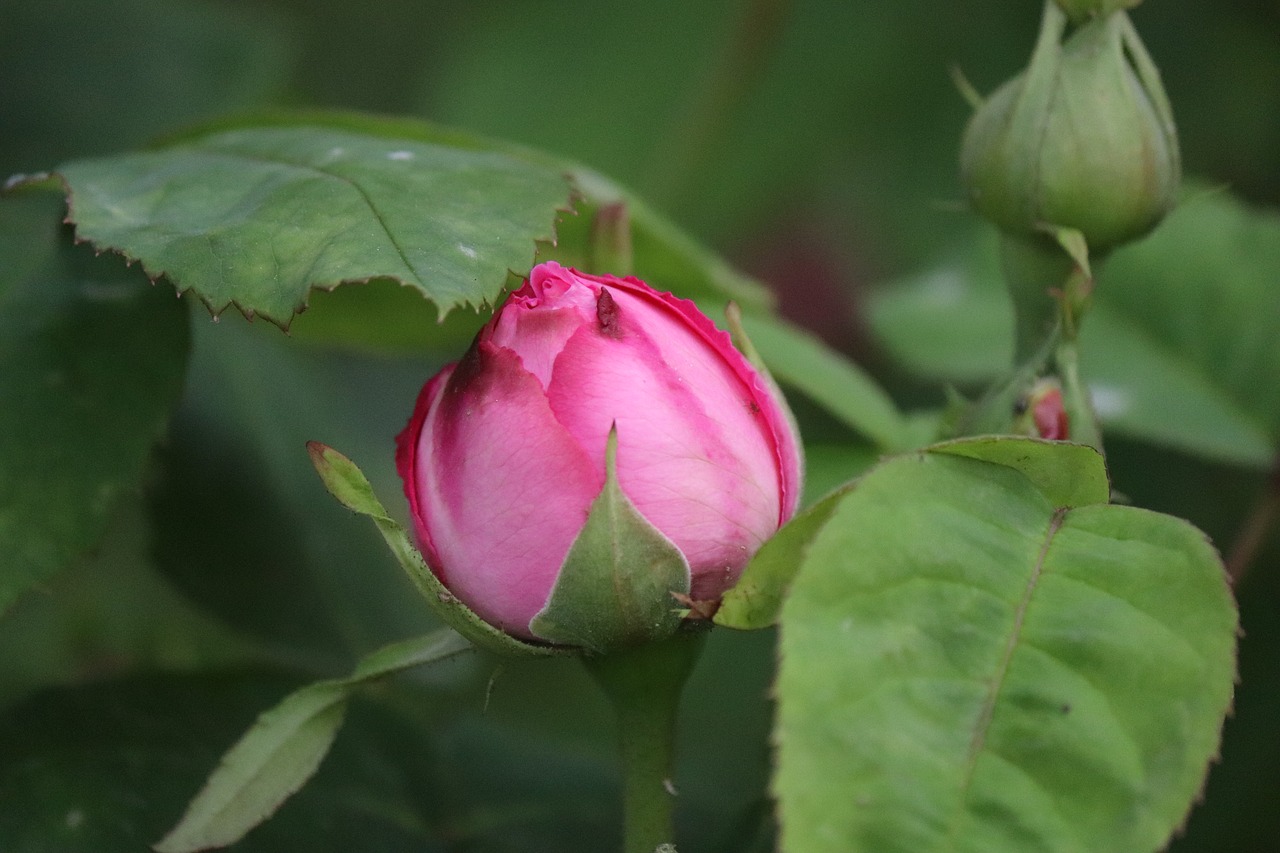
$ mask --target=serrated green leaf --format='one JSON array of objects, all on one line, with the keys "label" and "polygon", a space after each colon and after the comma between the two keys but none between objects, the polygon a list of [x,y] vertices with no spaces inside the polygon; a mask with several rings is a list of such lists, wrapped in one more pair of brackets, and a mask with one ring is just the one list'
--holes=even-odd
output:
[{"label": "serrated green leaf", "polygon": [[617,432],[611,429],[606,452],[607,478],[599,496],[593,501],[585,524],[572,544],[545,607],[530,621],[530,629],[538,636],[554,643],[583,648],[599,653],[667,638],[680,626],[679,604],[672,593],[688,596],[690,588],[690,566],[679,549],[637,510],[618,485],[616,467]]},{"label": "serrated green leaf", "polygon": [[983,436],[972,438],[963,438],[934,445],[927,449],[931,452],[951,454],[1007,466],[1018,471],[1029,479],[1055,507],[1076,507],[1110,502],[1110,486],[1104,460],[1098,451],[1090,446],[1011,436]]},{"label": "serrated green leaf", "polygon": [[1059,510],[1031,480],[1010,468],[941,452],[902,456],[873,470],[842,501],[811,545],[782,612],[775,794],[779,797],[784,849],[809,853],[960,853],[1110,853],[1143,853],[1160,849],[1183,820],[1203,782],[1232,693],[1237,618],[1220,562],[1202,534],[1183,521],[1133,508],[1099,504]]},{"label": "serrated green leaf", "polygon": [[[457,305],[492,305],[507,282],[507,271],[524,272],[534,260],[533,242],[542,241],[541,257],[576,257],[585,249],[591,210],[623,202],[631,219],[636,274],[660,288],[699,298],[732,299],[759,308],[770,304],[769,292],[694,241],[624,188],[583,166],[531,150],[419,121],[339,113],[309,112],[220,121],[172,138],[164,147],[148,152],[65,164],[58,170],[69,183],[72,219],[85,239],[135,258],[153,275],[165,274],[182,290],[191,288],[217,312],[232,304],[285,326],[306,303],[309,289],[382,278],[408,284],[433,301],[443,315]],[[568,209],[571,185],[584,213],[566,216],[563,248],[553,249],[553,223]],[[369,335],[331,324],[312,333],[367,344]]]},{"label": "serrated green leaf", "polygon": [[68,185],[70,214],[80,238],[138,260],[152,276],[167,276],[180,290],[192,290],[217,313],[231,304],[284,325],[305,306],[309,289],[386,277],[417,288],[437,305],[442,315],[459,305],[478,306],[494,302],[507,280],[508,270],[526,270],[532,262],[535,240],[552,238],[555,213],[568,203],[569,187],[563,173],[500,153],[408,138],[382,137],[317,126],[260,126],[190,136],[152,151],[65,163],[58,170]]},{"label": "serrated green leaf", "polygon": [[315,773],[330,747],[344,719],[347,701],[354,689],[365,682],[425,664],[441,661],[472,648],[469,641],[447,628],[432,635],[403,641],[378,650],[361,660],[351,677],[313,683],[294,692],[261,716],[224,757],[179,822],[154,848],[159,853],[187,853],[232,844],[270,816]]},{"label": "serrated green leaf", "polygon": [[33,194],[0,199],[0,554],[0,613],[23,591],[60,570],[101,537],[119,494],[139,484],[153,443],[160,437],[181,391],[188,350],[187,312],[169,291],[151,286],[136,270],[128,270],[116,259],[95,259],[87,249],[69,247],[59,233],[56,197]]},{"label": "serrated green leaf", "polygon": [[387,545],[437,616],[460,634],[478,646],[498,654],[542,656],[567,653],[563,650],[526,643],[500,631],[481,619],[446,588],[430,569],[404,529],[387,514],[364,475],[352,461],[340,453],[318,442],[309,442],[308,448],[313,464],[328,490],[346,507],[373,520]]}]

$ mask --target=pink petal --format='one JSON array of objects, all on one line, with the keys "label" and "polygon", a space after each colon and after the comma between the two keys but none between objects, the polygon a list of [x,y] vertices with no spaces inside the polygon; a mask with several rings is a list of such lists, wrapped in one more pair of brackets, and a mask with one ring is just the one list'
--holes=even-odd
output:
[{"label": "pink petal", "polygon": [[518,353],[526,370],[538,377],[544,389],[549,385],[554,362],[568,339],[581,325],[594,321],[595,295],[591,289],[573,280],[568,271],[553,263],[544,263],[534,268],[527,283],[512,294],[495,317],[482,333],[482,338]]},{"label": "pink petal", "polygon": [[[728,333],[720,329],[691,301],[658,291],[634,277],[592,276],[551,264],[543,264],[555,267],[558,279],[563,273],[575,276],[581,281],[609,287],[619,306],[629,307],[637,326],[644,328],[668,364],[686,373],[684,378],[705,399],[718,387],[733,387],[732,376],[746,389],[754,408],[749,406],[753,419],[760,419],[774,449],[780,496],[778,526],[790,519],[798,509],[803,487],[802,453],[783,403],[754,368],[734,346]],[[736,420],[719,408],[730,401],[722,395],[705,407],[723,421]],[[719,359],[708,358],[707,350],[719,354]],[[713,381],[718,375],[724,382]],[[698,364],[711,369],[700,370]]]},{"label": "pink petal", "polygon": [[[620,304],[627,305],[658,346],[665,361],[680,371],[689,370],[686,379],[691,385],[714,393],[715,388],[735,390],[706,406],[731,429],[745,429],[747,420],[764,432],[774,449],[776,469],[779,473],[779,526],[791,518],[798,508],[803,486],[802,455],[785,406],[756,370],[734,346],[728,333],[718,328],[692,301],[679,298],[670,293],[656,291],[634,278],[617,280],[615,286],[626,296],[615,295]],[[751,398],[745,409],[732,407],[731,400],[741,400],[731,377],[736,377]],[[661,334],[654,330],[665,328],[683,328],[687,334]],[[709,349],[720,357],[710,360],[705,354]],[[696,385],[699,373],[704,377],[706,385]],[[720,384],[713,381],[715,376],[722,377]]]},{"label": "pink petal", "polygon": [[605,443],[611,423],[617,423],[619,439],[618,465],[620,485],[641,513],[684,552],[694,572],[694,597],[715,598],[732,582],[748,558],[779,525],[780,488],[774,443],[752,395],[715,350],[692,343],[667,347],[679,357],[677,363],[668,362],[653,337],[664,335],[688,338],[688,331],[664,318],[658,327],[648,325],[653,319],[636,308],[637,299],[617,296],[618,337],[588,325],[571,337],[556,364],[549,392],[551,406],[560,421],[599,466],[603,466]]},{"label": "pink petal", "polygon": [[552,413],[537,377],[523,368],[513,352],[479,340],[453,373],[443,393],[429,410],[419,439],[416,482],[420,513],[439,561],[434,567],[449,589],[487,621],[513,634],[530,637],[529,621],[545,604],[567,551],[583,524],[590,504],[603,486],[603,466],[592,464]]},{"label": "pink petal", "polygon": [[397,471],[402,481],[409,506],[415,532],[427,562],[434,567],[439,567],[439,561],[427,529],[423,522],[418,486],[418,479],[415,473],[420,434],[429,411],[434,405],[456,367],[456,362],[447,365],[427,382],[418,395],[412,415],[405,429],[396,436],[396,447],[395,460]]}]

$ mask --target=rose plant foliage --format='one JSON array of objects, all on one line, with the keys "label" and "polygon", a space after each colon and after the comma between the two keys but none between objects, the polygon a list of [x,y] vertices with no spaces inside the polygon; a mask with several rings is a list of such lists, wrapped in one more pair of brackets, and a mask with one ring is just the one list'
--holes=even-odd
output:
[{"label": "rose plant foliage", "polygon": [[[1222,182],[1207,153],[1223,146],[1184,90],[1226,91],[1215,76],[1160,79],[1156,57],[1200,69],[1199,38],[1212,42],[1215,73],[1231,67],[1213,22],[1244,38],[1246,12],[1193,0],[1194,43],[1135,0],[1045,0],[1034,47],[1006,4],[744,4],[734,22],[718,4],[669,4],[584,17],[572,4],[494,4],[490,15],[444,16],[373,0],[383,36],[375,51],[300,0],[272,5],[316,22],[303,53],[326,64],[289,68],[274,21],[239,10],[121,0],[114,29],[88,0],[45,8],[19,0],[0,58],[0,115],[27,118],[21,146],[0,138],[0,163],[16,173],[0,194],[0,849],[6,853],[240,850],[708,851],[712,853],[1262,853],[1280,832],[1272,784],[1280,645],[1272,611],[1280,504],[1280,218],[1182,174],[1184,162]],[[430,104],[442,117],[582,155],[641,191],[567,158],[446,126],[361,112],[226,113],[230,107],[330,102],[325,81],[370,73],[365,108],[385,110],[423,96],[396,38],[431,31]],[[528,45],[616,45],[623,30],[642,33],[627,61],[526,62]],[[962,32],[988,95],[956,76],[973,109],[966,130],[941,70]],[[156,103],[156,44],[190,104],[153,126],[134,102]],[[56,74],[41,50],[58,33],[88,70]],[[932,102],[898,66],[908,55],[943,78]],[[972,216],[933,211],[955,171]],[[767,275],[775,293],[693,238],[696,232]],[[76,78],[118,89],[113,125],[101,90],[41,91]],[[861,295],[850,269],[900,277]],[[667,96],[678,74],[699,82],[684,99]],[[856,322],[833,293],[860,295]]]},{"label": "rose plant foliage", "polygon": [[683,594],[698,602],[717,602],[761,544],[795,513],[801,490],[801,455],[784,401],[693,303],[655,290],[633,277],[588,276],[549,262],[533,268],[526,283],[507,298],[458,363],[447,366],[424,386],[411,422],[398,439],[397,461],[417,534],[431,568],[454,594],[489,622],[519,636],[540,640],[535,625],[593,502],[606,482],[606,445],[612,430],[617,430],[617,479],[628,500],[680,553],[687,564]]}]

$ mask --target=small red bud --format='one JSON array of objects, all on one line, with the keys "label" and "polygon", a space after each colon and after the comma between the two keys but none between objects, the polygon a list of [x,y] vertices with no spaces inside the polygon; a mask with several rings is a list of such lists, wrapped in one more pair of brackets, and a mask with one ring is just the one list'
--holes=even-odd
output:
[{"label": "small red bud", "polygon": [[1057,387],[1049,389],[1032,401],[1031,409],[1036,431],[1041,438],[1053,440],[1066,440],[1069,436],[1069,417],[1065,409],[1061,392]]}]

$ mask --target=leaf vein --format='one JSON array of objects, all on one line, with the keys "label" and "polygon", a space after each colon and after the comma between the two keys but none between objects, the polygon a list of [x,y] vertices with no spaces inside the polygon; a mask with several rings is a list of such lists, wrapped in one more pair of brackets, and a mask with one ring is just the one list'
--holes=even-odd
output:
[{"label": "leaf vein", "polygon": [[1049,549],[1069,510],[1060,507],[1053,514],[1033,568],[1015,612],[1013,625],[994,674],[974,728],[957,800],[956,810],[948,834],[948,846],[954,851],[965,807],[975,775],[978,760],[985,747],[986,737],[993,720],[998,699],[1003,687],[1014,654],[1020,641],[1027,610],[1042,575]]}]

